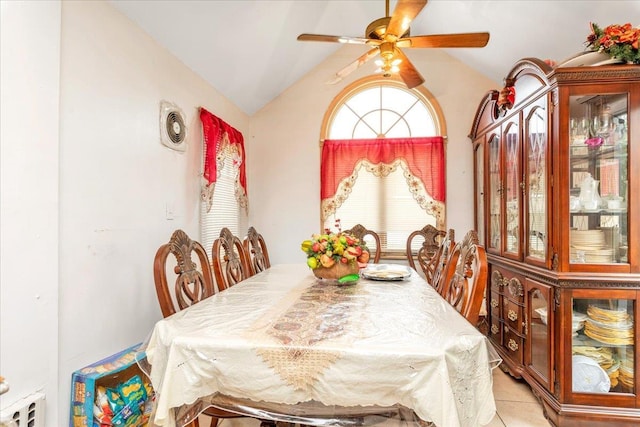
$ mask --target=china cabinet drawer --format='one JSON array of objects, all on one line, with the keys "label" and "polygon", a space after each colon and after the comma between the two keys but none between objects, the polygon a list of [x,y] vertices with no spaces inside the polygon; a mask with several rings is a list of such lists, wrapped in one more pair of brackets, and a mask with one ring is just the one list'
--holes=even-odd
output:
[{"label": "china cabinet drawer", "polygon": [[523,306],[516,303],[512,301],[507,298],[506,297],[503,301],[502,317],[506,325],[519,333],[523,333],[524,329],[524,310]]},{"label": "china cabinet drawer", "polygon": [[507,351],[511,359],[521,364],[523,360],[524,338],[512,329],[505,325],[503,328],[503,341],[502,345]]}]

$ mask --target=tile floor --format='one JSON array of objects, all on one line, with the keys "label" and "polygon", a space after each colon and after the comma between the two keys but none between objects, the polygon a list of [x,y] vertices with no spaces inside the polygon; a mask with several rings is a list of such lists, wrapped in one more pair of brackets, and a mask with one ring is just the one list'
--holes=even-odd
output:
[{"label": "tile floor", "polygon": [[[486,427],[549,427],[550,425],[544,417],[541,405],[533,395],[529,386],[524,381],[516,380],[496,367],[493,371],[494,383],[493,389],[497,409],[497,413],[493,419]],[[218,427],[259,427],[259,421],[243,418],[238,419],[224,419]],[[200,416],[200,426],[209,427],[209,418]],[[388,426],[383,423],[375,425],[381,427],[398,427],[398,423],[390,422]]]},{"label": "tile floor", "polygon": [[493,385],[494,397],[496,402],[497,414],[487,427],[549,427],[550,425],[543,415],[542,406],[534,396],[528,384],[523,381],[515,379],[498,368],[493,371],[494,384]]}]

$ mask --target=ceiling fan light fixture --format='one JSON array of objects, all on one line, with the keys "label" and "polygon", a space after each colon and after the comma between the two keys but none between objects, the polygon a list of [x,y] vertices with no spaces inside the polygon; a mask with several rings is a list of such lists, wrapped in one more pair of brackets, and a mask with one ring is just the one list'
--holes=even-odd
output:
[{"label": "ceiling fan light fixture", "polygon": [[382,75],[384,77],[390,77],[394,74],[398,74],[400,70],[398,66],[401,61],[402,60],[397,59],[393,60],[376,60],[376,64],[378,67],[375,72]]},{"label": "ceiling fan light fixture", "polygon": [[426,5],[428,0],[396,0],[393,14],[389,15],[389,6],[390,0],[385,0],[385,17],[373,21],[367,26],[364,38],[315,34],[300,34],[298,40],[309,41],[349,43],[367,45],[371,48],[368,51],[337,72],[331,83],[336,83],[379,54],[381,61],[375,61],[379,68],[375,71],[387,77],[397,73],[402,81],[411,89],[424,83],[424,79],[402,50],[404,48],[459,48],[484,47],[488,42],[490,33],[461,33],[411,36],[409,27],[411,23]]}]

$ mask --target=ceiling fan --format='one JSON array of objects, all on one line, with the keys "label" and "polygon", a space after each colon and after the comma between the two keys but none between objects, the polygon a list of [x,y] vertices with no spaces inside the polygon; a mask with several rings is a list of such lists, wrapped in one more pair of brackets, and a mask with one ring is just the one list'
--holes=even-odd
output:
[{"label": "ceiling fan", "polygon": [[427,4],[427,0],[398,0],[393,14],[389,17],[389,0],[386,0],[385,16],[370,23],[366,28],[365,37],[357,37],[311,34],[300,34],[296,39],[300,41],[314,41],[356,44],[365,44],[373,47],[370,50],[336,73],[334,79],[328,82],[332,84],[336,83],[365,63],[380,54],[381,59],[378,65],[383,76],[388,77],[397,72],[409,89],[424,83],[424,79],[400,48],[457,48],[484,47],[489,41],[489,32],[409,36],[409,26],[411,22]]}]

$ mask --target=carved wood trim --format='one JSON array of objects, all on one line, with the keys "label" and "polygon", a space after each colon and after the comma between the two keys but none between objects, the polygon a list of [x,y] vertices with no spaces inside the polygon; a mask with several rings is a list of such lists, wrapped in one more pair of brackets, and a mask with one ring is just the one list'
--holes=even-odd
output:
[{"label": "carved wood trim", "polygon": [[[206,251],[199,242],[191,240],[183,230],[178,229],[174,231],[169,241],[158,249],[154,259],[154,279],[157,296],[163,316],[166,317],[200,301],[214,293],[212,276]],[[174,286],[170,288],[167,270],[171,259],[175,259],[175,264],[172,269],[175,276]],[[198,258],[198,265],[193,260],[193,254]]]},{"label": "carved wood trim", "polygon": [[[477,110],[468,136],[472,141],[475,140],[480,133],[484,133],[484,130],[490,128],[492,124],[496,122],[499,117],[497,102],[499,92],[496,90],[491,90],[485,94]],[[478,128],[486,116],[488,112],[492,121],[482,128]]]},{"label": "carved wood trim", "polygon": [[557,69],[553,76],[556,82],[563,83],[577,81],[583,82],[585,80],[609,80],[614,79],[621,84],[626,80],[637,81],[640,77],[640,68],[636,65],[625,66],[624,64],[617,64],[609,67],[581,67],[579,71],[565,71],[561,68]]},{"label": "carved wood trim", "polygon": [[262,235],[252,226],[247,230],[247,235],[243,241],[243,245],[248,256],[250,264],[252,268],[252,274],[256,274],[270,268],[271,265],[267,248],[266,243]]},{"label": "carved wood trim", "polygon": [[508,288],[510,293],[515,296],[520,297],[524,296],[524,287],[520,280],[518,278],[514,277],[508,280]]}]

